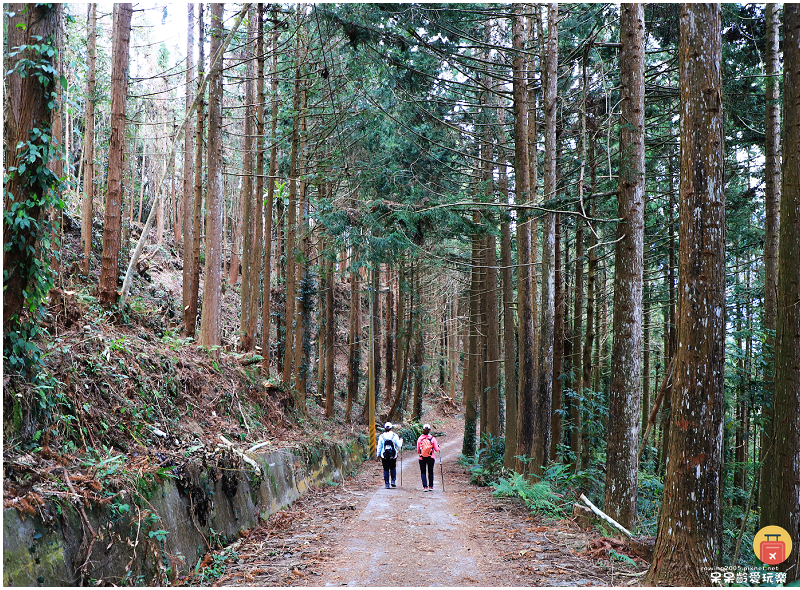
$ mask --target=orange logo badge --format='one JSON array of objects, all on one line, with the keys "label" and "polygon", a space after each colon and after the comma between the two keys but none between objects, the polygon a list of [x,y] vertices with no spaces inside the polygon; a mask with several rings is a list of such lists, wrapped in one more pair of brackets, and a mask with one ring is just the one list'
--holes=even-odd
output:
[{"label": "orange logo badge", "polygon": [[786,530],[778,526],[767,526],[758,531],[753,542],[753,547],[756,557],[766,565],[777,565],[785,561],[791,553],[792,549],[792,539]]}]

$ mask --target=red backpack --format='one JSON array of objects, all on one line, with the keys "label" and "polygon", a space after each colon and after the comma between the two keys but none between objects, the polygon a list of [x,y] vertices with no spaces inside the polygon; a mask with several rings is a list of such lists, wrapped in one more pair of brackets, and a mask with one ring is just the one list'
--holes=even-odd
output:
[{"label": "red backpack", "polygon": [[432,437],[428,436],[421,439],[420,444],[420,457],[429,457],[432,455],[433,447],[432,441]]}]

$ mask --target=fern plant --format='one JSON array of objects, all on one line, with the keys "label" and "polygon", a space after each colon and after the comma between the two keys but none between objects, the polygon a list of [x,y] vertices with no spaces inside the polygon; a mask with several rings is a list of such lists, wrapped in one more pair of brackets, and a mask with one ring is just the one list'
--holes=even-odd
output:
[{"label": "fern plant", "polygon": [[491,484],[496,490],[492,493],[496,496],[514,497],[522,500],[531,512],[545,514],[551,516],[563,516],[564,512],[562,505],[562,499],[553,490],[548,482],[543,480],[536,483],[530,483],[522,474],[514,473],[508,478],[501,478],[495,483]]}]

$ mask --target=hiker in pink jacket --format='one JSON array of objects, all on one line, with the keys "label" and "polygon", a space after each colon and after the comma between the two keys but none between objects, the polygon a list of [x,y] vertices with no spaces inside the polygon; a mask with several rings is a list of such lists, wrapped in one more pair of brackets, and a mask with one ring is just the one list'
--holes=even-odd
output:
[{"label": "hiker in pink jacket", "polygon": [[[434,481],[435,453],[440,452],[440,448],[435,437],[430,434],[431,427],[428,423],[423,426],[423,433],[418,439],[416,448],[418,453],[421,476],[424,491],[433,491]],[[427,479],[426,476],[426,468],[427,470]]]}]

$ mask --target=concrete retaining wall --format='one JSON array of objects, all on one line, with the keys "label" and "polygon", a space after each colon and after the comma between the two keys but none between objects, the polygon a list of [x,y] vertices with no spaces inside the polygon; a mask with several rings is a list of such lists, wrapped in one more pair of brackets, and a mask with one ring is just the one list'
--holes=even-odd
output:
[{"label": "concrete retaining wall", "polygon": [[[148,492],[144,508],[160,517],[149,522],[141,518],[143,512],[127,498],[120,499],[116,506],[126,502],[130,512],[121,512],[113,505],[93,507],[85,512],[97,535],[93,547],[84,583],[149,584],[192,570],[200,557],[208,551],[207,542],[217,540],[233,541],[241,531],[257,525],[260,520],[289,505],[311,487],[338,480],[355,469],[365,456],[365,449],[358,443],[350,445],[325,445],[311,448],[304,453],[278,451],[255,456],[263,474],[259,479],[252,468],[196,467],[181,471],[180,479],[163,481]],[[86,551],[80,515],[70,503],[49,503],[44,512],[46,518],[28,516],[23,520],[16,508],[3,510],[3,586],[69,586],[81,583],[79,559]]]}]

